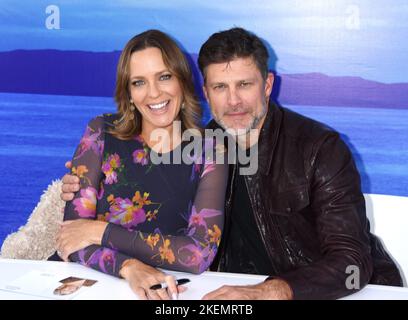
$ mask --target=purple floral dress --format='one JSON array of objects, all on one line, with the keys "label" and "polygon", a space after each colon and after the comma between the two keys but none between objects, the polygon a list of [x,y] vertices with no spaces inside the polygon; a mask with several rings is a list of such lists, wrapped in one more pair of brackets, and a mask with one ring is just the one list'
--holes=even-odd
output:
[{"label": "purple floral dress", "polygon": [[[203,153],[191,157],[191,164],[153,164],[150,158],[153,153],[138,135],[132,140],[120,140],[108,133],[107,129],[111,127],[117,115],[106,114],[95,118],[90,121],[74,155],[72,173],[80,177],[81,189],[75,194],[75,198],[66,204],[64,216],[64,220],[82,219],[96,219],[108,222],[102,241],[102,246],[92,245],[70,255],[70,260],[117,277],[122,264],[125,260],[133,257],[145,263],[156,267],[194,273],[200,273],[206,270],[212,262],[220,242],[224,219],[224,202],[228,171],[228,164],[216,164],[205,155],[211,149],[215,152],[214,143],[203,143]],[[183,143],[166,155],[173,156],[185,147],[187,143]]]}]

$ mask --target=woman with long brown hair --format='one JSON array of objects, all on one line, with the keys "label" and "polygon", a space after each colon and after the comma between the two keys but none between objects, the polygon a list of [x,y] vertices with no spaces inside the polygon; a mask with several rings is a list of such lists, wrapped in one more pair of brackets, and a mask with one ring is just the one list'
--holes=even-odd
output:
[{"label": "woman with long brown hair", "polygon": [[[206,159],[206,152],[216,151],[214,143],[202,143],[204,153],[191,155],[189,163],[175,161],[187,145],[182,138],[183,134],[190,130],[193,136],[200,136],[201,108],[195,96],[191,70],[186,58],[175,42],[164,33],[156,30],[149,30],[136,36],[129,41],[122,52],[118,65],[115,100],[117,104],[117,113],[98,116],[90,121],[73,158],[71,173],[79,177],[81,185],[73,200],[66,203],[63,224],[57,238],[58,255],[64,260],[71,260],[109,274],[127,279],[140,298],[165,299],[178,293],[174,278],[167,276],[155,267],[195,273],[201,273],[209,267],[217,251],[223,226],[224,217],[223,208],[228,170],[226,164],[217,164]],[[170,289],[150,290],[151,286],[165,281]],[[152,160],[166,156],[170,163],[158,163]],[[159,135],[161,141],[155,144]]]}]

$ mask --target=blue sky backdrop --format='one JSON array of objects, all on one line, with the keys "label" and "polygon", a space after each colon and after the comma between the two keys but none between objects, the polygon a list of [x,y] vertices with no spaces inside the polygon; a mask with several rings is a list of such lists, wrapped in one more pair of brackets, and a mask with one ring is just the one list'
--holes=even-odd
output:
[{"label": "blue sky backdrop", "polygon": [[[156,0],[124,0],[112,1],[90,0],[84,1],[2,0],[0,8],[0,51],[8,51],[18,49],[47,49],[105,51],[120,50],[129,38],[147,28],[158,28],[171,34],[182,43],[188,52],[197,53],[201,44],[206,40],[211,33],[234,26],[240,26],[250,29],[269,42],[278,57],[277,71],[281,73],[297,73],[320,72],[332,76],[358,76],[371,80],[387,83],[408,82],[408,45],[406,39],[408,32],[408,2],[404,0],[385,1],[381,0],[287,0],[283,1],[255,0],[216,1]],[[60,11],[60,30],[48,30],[45,26],[45,21],[48,15],[45,11],[48,5],[57,5]]]}]

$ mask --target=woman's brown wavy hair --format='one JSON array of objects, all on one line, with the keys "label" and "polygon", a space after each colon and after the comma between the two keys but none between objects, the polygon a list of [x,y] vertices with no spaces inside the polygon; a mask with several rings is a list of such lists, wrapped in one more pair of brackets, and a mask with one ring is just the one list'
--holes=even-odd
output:
[{"label": "woman's brown wavy hair", "polygon": [[201,126],[202,110],[195,93],[192,73],[188,61],[177,44],[169,36],[162,32],[157,30],[149,30],[135,36],[127,43],[122,52],[117,67],[117,73],[115,97],[119,119],[114,122],[114,127],[108,131],[116,137],[123,140],[128,140],[141,133],[142,120],[142,116],[138,110],[131,111],[130,96],[130,68],[129,64],[132,53],[148,48],[157,48],[161,51],[164,63],[169,70],[178,80],[183,93],[184,108],[180,108],[179,118],[183,132],[187,129],[195,129],[202,130]]}]

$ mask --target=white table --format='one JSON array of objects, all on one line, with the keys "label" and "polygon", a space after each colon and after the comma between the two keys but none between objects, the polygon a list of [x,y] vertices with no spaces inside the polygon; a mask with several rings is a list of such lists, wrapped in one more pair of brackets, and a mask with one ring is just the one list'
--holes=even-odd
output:
[{"label": "white table", "polygon": [[[87,268],[75,263],[25,260],[0,259],[0,287],[5,285],[27,273],[33,270],[37,270],[43,272],[67,274],[78,277],[99,280],[96,284],[75,296],[74,299],[83,300],[99,300],[103,299],[110,300],[132,300],[137,298],[125,280],[116,278],[91,269]],[[186,285],[189,289],[180,295],[179,299],[188,300],[198,300],[207,293],[218,288],[223,285],[240,285],[255,284],[264,280],[267,276],[213,272],[205,272],[200,275],[194,275],[185,273],[170,271],[165,271],[174,275],[178,278],[188,278],[192,281]],[[357,293],[345,298],[358,300],[363,299],[408,299],[408,288],[368,285],[364,289]],[[29,299],[42,299],[41,297],[28,295],[2,290],[0,290],[0,300]]]}]

